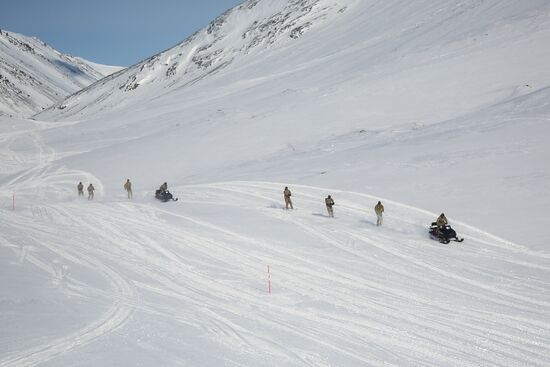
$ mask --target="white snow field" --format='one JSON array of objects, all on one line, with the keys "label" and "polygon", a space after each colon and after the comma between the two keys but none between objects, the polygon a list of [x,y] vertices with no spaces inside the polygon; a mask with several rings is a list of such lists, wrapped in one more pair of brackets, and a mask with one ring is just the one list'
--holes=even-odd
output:
[{"label": "white snow field", "polygon": [[[550,145],[550,1],[498,1],[250,0],[228,12],[178,46],[95,83],[30,119],[0,118],[0,367],[32,366],[550,366],[550,253],[546,229],[550,223]],[[427,227],[443,210],[464,242],[445,245],[428,238]],[[155,190],[165,180],[178,200],[164,204],[152,198]],[[97,187],[94,201],[75,195],[78,181]],[[383,226],[376,227],[373,207],[381,199],[386,209]],[[323,199],[330,193],[336,202],[334,219],[327,217]],[[289,185],[296,210],[284,210],[282,192]],[[129,200],[121,187],[128,177],[133,181],[134,197]]]}]

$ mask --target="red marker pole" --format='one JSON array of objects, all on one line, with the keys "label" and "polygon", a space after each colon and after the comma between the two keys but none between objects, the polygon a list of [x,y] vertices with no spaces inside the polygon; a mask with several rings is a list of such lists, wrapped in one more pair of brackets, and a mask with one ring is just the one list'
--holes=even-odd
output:
[{"label": "red marker pole", "polygon": [[270,266],[268,264],[267,268],[268,272],[268,291],[270,295],[272,293],[271,280],[270,270]]}]

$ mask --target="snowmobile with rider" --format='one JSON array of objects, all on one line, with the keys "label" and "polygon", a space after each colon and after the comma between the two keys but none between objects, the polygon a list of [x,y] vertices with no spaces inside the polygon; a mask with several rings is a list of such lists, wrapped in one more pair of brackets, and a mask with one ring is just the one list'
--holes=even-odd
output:
[{"label": "snowmobile with rider", "polygon": [[177,201],[178,199],[179,198],[174,198],[172,194],[169,192],[168,187],[166,182],[164,182],[160,187],[160,188],[155,191],[155,198],[161,201],[162,202],[167,202],[171,200],[173,201]]},{"label": "snowmobile with rider", "polygon": [[448,221],[443,212],[437,219],[436,222],[432,222],[431,226],[429,228],[430,239],[438,240],[441,243],[447,244],[452,241],[459,242],[463,242],[464,238],[458,238],[456,232],[448,223]]}]

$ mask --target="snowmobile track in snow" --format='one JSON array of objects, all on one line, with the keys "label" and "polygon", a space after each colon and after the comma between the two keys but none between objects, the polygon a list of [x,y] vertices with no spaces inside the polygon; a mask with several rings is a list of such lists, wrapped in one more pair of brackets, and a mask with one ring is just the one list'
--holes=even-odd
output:
[{"label": "snowmobile track in snow", "polygon": [[[28,238],[35,238],[39,246],[43,246],[55,253],[61,258],[72,262],[77,261],[81,264],[101,274],[109,283],[114,293],[115,302],[99,319],[95,320],[83,328],[63,337],[17,353],[11,353],[0,360],[0,366],[5,367],[18,366],[33,366],[43,363],[94,341],[110,333],[123,326],[129,319],[134,311],[131,304],[136,298],[131,284],[127,282],[124,278],[111,268],[92,256],[87,256],[84,252],[54,244],[55,237],[48,241],[37,240],[45,235],[33,233],[41,229],[34,229],[32,225],[26,223],[19,226],[19,230],[25,231]],[[47,208],[59,215],[74,219],[65,212],[59,209]],[[87,225],[82,221],[78,221],[82,226]]]},{"label": "snowmobile track in snow", "polygon": [[[67,263],[80,265],[99,273],[108,281],[110,292],[90,287],[69,275],[68,289],[84,297],[98,297],[111,300],[111,308],[79,330],[29,349],[10,353],[0,361],[0,366],[32,366],[66,355],[131,325],[132,315],[149,315],[169,320],[179,326],[199,330],[216,343],[254,358],[262,350],[280,356],[280,361],[306,366],[326,365],[326,356],[299,348],[289,349],[285,340],[273,339],[271,335],[283,335],[284,339],[312,345],[359,365],[370,365],[389,350],[397,352],[394,363],[419,363],[427,358],[444,365],[454,365],[470,357],[481,339],[487,352],[475,354],[475,361],[488,364],[545,366],[545,352],[550,345],[550,329],[541,316],[550,309],[550,299],[544,295],[548,285],[540,276],[530,280],[505,273],[503,265],[550,274],[550,266],[547,257],[464,224],[454,223],[467,239],[464,247],[456,248],[436,244],[426,236],[425,226],[435,214],[383,199],[387,211],[383,228],[373,224],[373,206],[379,198],[359,193],[300,185],[290,185],[296,210],[282,210],[282,184],[265,182],[224,182],[172,188],[182,199],[172,206],[152,201],[113,201],[36,204],[14,222],[8,212],[0,213],[12,233],[25,230],[27,241],[55,253]],[[266,297],[261,271],[268,263],[273,268],[274,294]],[[322,199],[328,192],[336,199],[335,219],[319,215],[324,209]],[[44,268],[51,266],[34,251],[20,259]],[[74,238],[83,238],[83,244],[60,240],[56,230],[48,228],[62,228]],[[246,222],[260,220],[258,227],[269,226],[259,233]],[[491,268],[476,262],[477,258],[490,259]],[[245,308],[254,327],[241,318]],[[299,236],[310,245],[294,243]],[[158,297],[172,301],[167,303],[152,301]],[[227,221],[237,212],[240,221]],[[272,235],[272,225],[283,235]],[[287,231],[295,234],[289,238],[284,237]]]}]

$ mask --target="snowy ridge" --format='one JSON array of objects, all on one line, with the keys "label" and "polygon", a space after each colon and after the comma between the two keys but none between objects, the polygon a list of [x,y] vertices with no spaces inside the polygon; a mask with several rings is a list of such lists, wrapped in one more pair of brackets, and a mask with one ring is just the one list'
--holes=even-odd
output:
[{"label": "snowy ridge", "polygon": [[91,63],[83,59],[62,54],[34,37],[30,37],[0,29],[0,114],[7,114],[21,116],[29,116],[43,109],[105,76],[120,68],[109,69],[97,64]]},{"label": "snowy ridge", "polygon": [[[220,16],[209,25],[178,45],[141,62],[113,78],[105,79],[39,115],[39,119],[54,120],[87,117],[117,109],[133,109],[146,104],[152,108],[168,98],[184,100],[206,88],[210,94],[220,96],[241,92],[244,98],[253,97],[257,88],[266,88],[274,92],[298,93],[309,92],[312,98],[345,93],[348,97],[342,108],[356,107],[359,99],[367,110],[376,106],[389,109],[387,96],[410,101],[412,106],[443,105],[444,109],[464,111],[481,104],[486,104],[514,89],[529,85],[528,89],[541,87],[528,65],[549,58],[544,45],[548,39],[549,4],[544,1],[520,3],[512,0],[500,1],[469,0],[450,4],[444,0],[406,4],[399,0],[389,2],[346,0],[249,0]],[[429,101],[411,90],[433,87],[435,81],[442,94]],[[526,68],[515,68],[508,74],[500,72],[503,64],[522,63]],[[427,80],[423,72],[431,66],[431,75]],[[407,105],[403,114],[416,112]],[[430,113],[421,110],[423,119]],[[476,66],[475,58],[483,62]],[[478,90],[472,95],[474,85]]]},{"label": "snowy ridge", "polygon": [[[314,25],[324,22],[328,17],[345,10],[336,2],[329,2],[321,0],[298,0],[284,1],[262,0],[247,0],[242,4],[220,15],[205,28],[178,45],[143,61],[112,78],[106,79],[80,92],[42,114],[39,118],[50,119],[54,116],[71,116],[86,108],[86,113],[120,107],[120,102],[129,98],[145,100],[153,94],[164,93],[168,90],[189,86],[223,70],[234,63],[235,59],[246,56],[250,59],[258,56],[262,49],[284,45],[291,40],[298,39]],[[90,98],[96,102],[83,106],[82,101]],[[137,90],[138,97],[129,93]]]}]

